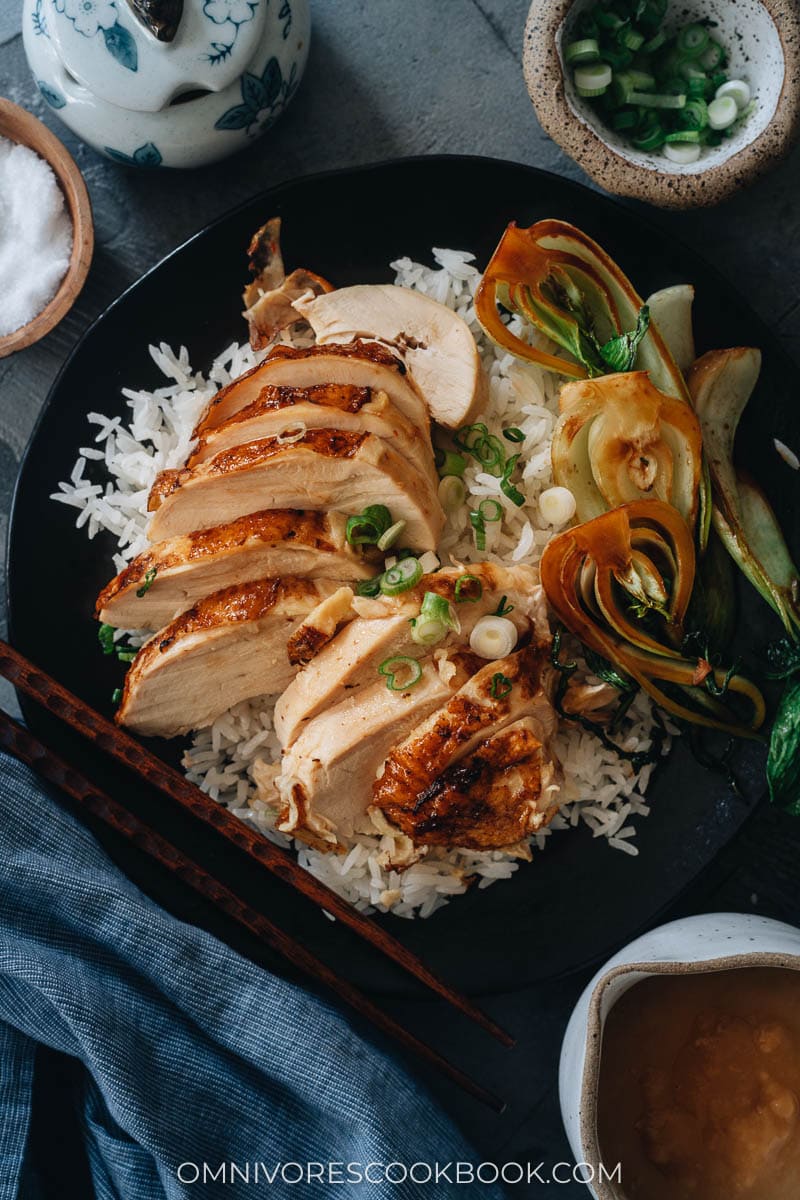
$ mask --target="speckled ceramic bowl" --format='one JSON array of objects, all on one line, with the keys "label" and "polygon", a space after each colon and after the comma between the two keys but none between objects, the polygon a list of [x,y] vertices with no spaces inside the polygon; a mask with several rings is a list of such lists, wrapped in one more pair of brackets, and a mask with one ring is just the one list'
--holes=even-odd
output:
[{"label": "speckled ceramic bowl", "polygon": [[605,1022],[614,1004],[636,983],[655,975],[692,974],[752,967],[781,967],[800,971],[800,928],[751,914],[720,913],[692,916],[661,926],[630,943],[599,970],[577,1002],[566,1031],[561,1053],[559,1088],[562,1117],[576,1163],[583,1165],[583,1176],[594,1200],[626,1200],[625,1191],[615,1176],[615,1164],[601,1164],[597,1130],[597,1097]]},{"label": "speckled ceramic bowl", "polygon": [[783,156],[800,132],[800,10],[794,0],[671,0],[665,27],[682,25],[695,19],[708,18],[718,23],[714,34],[730,53],[729,77],[746,79],[754,93],[755,109],[737,132],[718,147],[706,148],[698,162],[683,166],[671,162],[662,155],[638,151],[603,123],[590,104],[575,93],[571,71],[564,71],[562,54],[575,17],[595,0],[534,0],[527,19],[523,63],[529,93],[543,128],[596,182],[609,191],[666,207],[684,208],[718,203],[772,167]]}]

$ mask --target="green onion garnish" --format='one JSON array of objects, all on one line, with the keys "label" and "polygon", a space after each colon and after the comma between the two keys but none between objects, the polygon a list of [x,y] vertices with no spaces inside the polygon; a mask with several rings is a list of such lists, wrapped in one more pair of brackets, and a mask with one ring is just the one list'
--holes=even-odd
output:
[{"label": "green onion garnish", "polygon": [[493,615],[502,617],[514,610],[515,605],[507,603],[507,596],[503,595],[495,612]]},{"label": "green onion garnish", "polygon": [[390,548],[397,540],[407,525],[405,520],[400,520],[389,527],[378,539],[376,545],[378,550],[384,551]]},{"label": "green onion garnish", "polygon": [[401,560],[380,576],[380,590],[384,595],[391,596],[399,595],[413,587],[423,576],[423,569],[421,563],[416,557],[410,556]]},{"label": "green onion garnish", "polygon": [[478,510],[484,522],[489,523],[499,522],[502,518],[503,512],[502,506],[498,500],[488,497],[482,500],[478,506]]},{"label": "green onion garnish", "polygon": [[523,431],[516,427],[511,427],[503,430],[503,437],[510,442],[515,443],[522,443],[525,439],[525,435]]},{"label": "green onion garnish", "polygon": [[509,458],[506,462],[500,485],[502,493],[518,507],[522,506],[525,502],[525,496],[511,481],[511,477],[520,456],[517,454]]},{"label": "green onion garnish", "polygon": [[113,626],[106,624],[101,624],[98,629],[98,640],[105,655],[111,655],[114,651],[114,634],[115,630]]},{"label": "green onion garnish", "polygon": [[466,467],[466,460],[463,455],[452,451],[447,450],[438,452],[437,457],[437,464],[438,472],[441,478],[451,476],[462,477]]},{"label": "green onion garnish", "polygon": [[492,698],[502,699],[512,692],[513,683],[502,672],[496,672],[492,678],[490,689],[490,694]]},{"label": "green onion garnish", "polygon": [[387,679],[387,688],[391,691],[404,691],[416,685],[422,677],[423,670],[419,661],[409,656],[397,655],[386,659],[378,666],[378,673]]},{"label": "green onion garnish", "polygon": [[466,500],[466,489],[462,479],[454,475],[443,476],[439,484],[438,493],[439,502],[446,513],[452,513],[458,510]]},{"label": "green onion garnish", "polygon": [[465,574],[456,581],[454,589],[454,598],[457,603],[464,602],[477,602],[482,597],[483,591],[483,586],[481,580],[476,576],[472,574]]},{"label": "green onion garnish", "polygon": [[449,631],[459,633],[461,627],[459,619],[449,601],[437,593],[426,591],[418,617],[411,620],[412,631],[411,636],[416,643],[423,645],[432,645],[442,640]]},{"label": "green onion garnish", "polygon": [[377,597],[381,591],[381,574],[377,576],[359,581],[356,585],[355,591],[357,595],[367,597]]},{"label": "green onion garnish", "polygon": [[112,693],[111,699],[113,704],[118,705],[122,699],[123,691],[121,688],[116,688]]},{"label": "green onion garnish", "polygon": [[387,531],[392,524],[391,513],[385,505],[380,504],[367,506],[360,515],[349,517],[346,526],[346,540],[350,545],[376,544],[383,533]]},{"label": "green onion garnish", "polygon": [[137,649],[128,648],[117,650],[117,655],[118,661],[125,663],[129,663],[133,661],[137,653]]},{"label": "green onion garnish", "polygon": [[145,595],[152,585],[156,577],[158,569],[156,565],[148,569],[145,574],[142,585],[136,590],[136,597],[141,598]]},{"label": "green onion garnish", "polygon": [[479,511],[470,511],[469,516],[470,522],[474,531],[476,547],[479,551],[485,551],[486,547],[486,535],[485,520]]}]

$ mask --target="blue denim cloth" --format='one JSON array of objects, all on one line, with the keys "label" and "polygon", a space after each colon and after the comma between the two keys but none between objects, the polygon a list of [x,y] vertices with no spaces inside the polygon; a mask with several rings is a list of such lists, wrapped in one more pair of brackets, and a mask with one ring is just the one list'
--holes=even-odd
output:
[{"label": "blue denim cloth", "polygon": [[[0,1200],[32,1195],[22,1186],[37,1042],[75,1057],[84,1065],[80,1115],[96,1194],[102,1200],[155,1200],[170,1198],[355,1195],[367,1199],[447,1196],[449,1185],[332,1184],[254,1183],[193,1180],[195,1170],[180,1164],[237,1165],[322,1162],[363,1163],[471,1161],[475,1157],[447,1118],[393,1058],[357,1034],[343,1014],[313,996],[241,958],[205,932],[177,921],[154,904],[120,873],[94,839],[26,770],[14,761],[0,755]],[[481,1198],[499,1195],[493,1188],[476,1185]]]}]

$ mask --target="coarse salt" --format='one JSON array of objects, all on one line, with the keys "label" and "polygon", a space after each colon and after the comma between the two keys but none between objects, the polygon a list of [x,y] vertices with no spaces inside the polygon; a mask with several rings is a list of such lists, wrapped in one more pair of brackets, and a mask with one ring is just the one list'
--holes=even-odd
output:
[{"label": "coarse salt", "polygon": [[73,239],[72,225],[61,189],[49,164],[28,147],[0,137],[0,336],[8,335],[26,324],[42,311],[56,293],[69,265]]}]

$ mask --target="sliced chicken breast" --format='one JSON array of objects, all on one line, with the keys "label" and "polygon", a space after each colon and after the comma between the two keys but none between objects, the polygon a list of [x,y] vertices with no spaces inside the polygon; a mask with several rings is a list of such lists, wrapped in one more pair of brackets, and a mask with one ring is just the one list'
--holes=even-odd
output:
[{"label": "sliced chicken breast", "polygon": [[432,656],[421,660],[423,673],[419,683],[405,691],[389,691],[383,677],[314,718],[282,759],[281,771],[274,783],[283,805],[277,827],[285,833],[303,834],[331,844],[369,824],[365,814],[372,799],[373,784],[393,744],[403,739],[420,721],[447,702],[478,664],[464,656],[455,658],[452,671],[440,670]]},{"label": "sliced chicken breast", "polygon": [[427,402],[431,417],[442,425],[455,428],[475,421],[488,400],[488,383],[474,339],[465,321],[452,310],[417,291],[389,284],[338,288],[328,293],[295,301],[296,310],[310,322],[319,343],[339,343],[370,337],[396,348],[402,355],[416,384]]},{"label": "sliced chicken breast", "polygon": [[526,566],[507,568],[491,563],[480,563],[463,568],[447,568],[427,576],[413,589],[394,599],[362,600],[355,598],[354,606],[362,615],[348,623],[301,671],[279,699],[275,712],[275,727],[283,747],[289,747],[312,717],[375,680],[379,664],[391,656],[407,654],[419,658],[422,649],[411,638],[410,618],[418,614],[425,591],[436,591],[454,603],[456,582],[466,573],[479,577],[483,589],[480,600],[455,604],[461,626],[461,633],[449,635],[440,645],[465,645],[478,618],[496,611],[503,594],[514,607],[507,617],[516,625],[521,638],[532,633],[541,640],[549,636],[543,594],[534,571]]},{"label": "sliced chicken breast", "polygon": [[132,663],[126,678],[116,721],[146,736],[173,737],[208,725],[235,704],[261,694],[274,694],[284,689],[295,673],[286,653],[287,640],[305,616],[337,586],[323,581],[288,578],[270,579],[227,588],[198,602],[144,645]]},{"label": "sliced chicken breast", "polygon": [[389,507],[393,521],[405,520],[404,543],[418,551],[435,548],[444,524],[444,514],[433,490],[424,486],[420,475],[382,440],[373,435],[311,429],[297,442],[283,443],[272,437],[234,447],[193,468],[162,472],[151,490],[148,507],[154,513],[148,533],[154,541],[235,520],[263,508],[295,508],[314,511],[335,511],[358,515],[369,504],[381,503]]},{"label": "sliced chicken breast", "polygon": [[485,740],[471,753],[452,762],[417,795],[411,807],[400,802],[384,803],[382,811],[417,845],[434,845],[484,850],[514,847],[545,826],[558,811],[558,768],[541,740],[541,728],[535,719],[527,717],[510,724]]},{"label": "sliced chicken breast", "polygon": [[159,629],[204,597],[232,585],[265,578],[297,575],[313,579],[356,580],[372,576],[377,568],[349,546],[345,537],[346,518],[341,514],[277,509],[246,516],[232,522],[161,541],[136,558],[102,590],[96,602],[97,619],[120,629]]},{"label": "sliced chicken breast", "polygon": [[380,345],[354,340],[345,345],[332,344],[301,349],[285,346],[276,346],[264,361],[219,391],[213,398],[195,430],[195,437],[229,420],[232,416],[257,400],[263,388],[269,386],[305,388],[328,384],[335,384],[368,388],[374,391],[384,391],[393,405],[424,434],[429,434],[430,418],[426,402],[412,381],[401,358]]},{"label": "sliced chicken breast", "polygon": [[221,425],[208,429],[199,435],[197,447],[186,462],[189,467],[194,466],[231,447],[263,438],[276,437],[291,441],[297,433],[309,429],[323,428],[373,434],[383,439],[406,460],[413,469],[422,473],[431,487],[439,488],[430,440],[393,405],[386,392],[340,384],[321,384],[308,388],[265,386],[256,400]]},{"label": "sliced chicken breast", "polygon": [[[521,814],[532,779],[529,771],[515,780],[507,777],[491,785],[500,789],[495,795],[497,802],[481,811],[480,796],[489,806],[487,783],[505,761],[506,766],[518,765],[527,758],[535,766],[540,760],[531,738],[546,746],[556,730],[557,718],[544,686],[548,672],[548,645],[533,644],[503,659],[491,662],[471,677],[442,708],[430,716],[393,748],[374,787],[373,804],[407,834],[420,822],[419,840],[486,847],[495,836],[490,830],[495,823],[503,840],[491,844],[508,845],[509,823],[499,820],[497,807],[512,782],[519,801],[515,810]],[[484,744],[525,717],[525,735],[513,743],[501,742],[489,753]],[[476,832],[476,823],[485,818],[484,834]],[[458,827],[458,835],[472,840],[460,843],[454,835]]]}]

